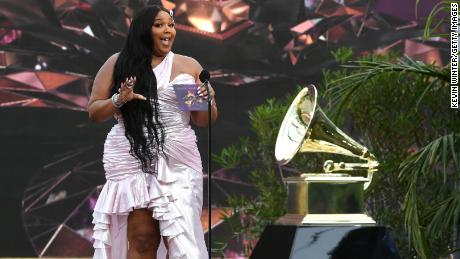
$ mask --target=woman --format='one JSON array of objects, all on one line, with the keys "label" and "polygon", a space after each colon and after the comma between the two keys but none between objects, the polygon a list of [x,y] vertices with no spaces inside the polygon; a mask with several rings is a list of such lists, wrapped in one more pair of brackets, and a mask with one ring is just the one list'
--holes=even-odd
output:
[{"label": "woman", "polygon": [[[171,50],[176,34],[172,13],[160,6],[149,6],[141,9],[133,19],[122,51],[110,57],[96,75],[88,107],[89,116],[92,121],[103,122],[114,116],[118,122],[108,134],[104,147],[103,162],[107,181],[99,197],[93,213],[95,258],[107,259],[170,258],[204,259],[208,258],[200,220],[202,204],[202,169],[201,160],[196,143],[196,136],[189,124],[190,118],[197,126],[208,126],[207,111],[180,112],[172,85],[198,83],[198,76],[202,69],[198,62],[189,57],[174,54]],[[212,123],[217,119],[217,107],[213,98],[212,105]],[[200,85],[196,91],[202,96],[208,96],[206,89]],[[210,89],[210,96],[214,98],[214,90]]]}]

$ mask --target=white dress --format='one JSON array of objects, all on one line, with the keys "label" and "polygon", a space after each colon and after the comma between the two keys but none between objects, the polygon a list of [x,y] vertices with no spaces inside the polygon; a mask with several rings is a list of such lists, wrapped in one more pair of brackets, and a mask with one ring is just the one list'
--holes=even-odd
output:
[{"label": "white dress", "polygon": [[[180,74],[169,83],[174,54],[171,50],[164,59],[154,70],[157,80],[158,95],[160,112],[165,131],[164,151],[168,159],[159,158],[157,175],[142,173],[138,160],[129,154],[130,145],[125,135],[125,130],[120,116],[116,116],[118,124],[114,125],[108,134],[104,146],[103,163],[107,181],[100,194],[93,213],[95,259],[126,259],[129,246],[127,238],[127,219],[129,214],[133,209],[148,208],[152,210],[152,217],[159,221],[160,235],[166,237],[168,243],[170,259],[207,259],[208,255],[204,239],[200,218],[202,206],[202,166],[195,133],[189,124],[190,120],[190,113],[179,110],[172,84],[188,84],[195,83],[194,77],[189,74]],[[164,259],[167,252],[162,241],[157,253],[159,259]]]}]

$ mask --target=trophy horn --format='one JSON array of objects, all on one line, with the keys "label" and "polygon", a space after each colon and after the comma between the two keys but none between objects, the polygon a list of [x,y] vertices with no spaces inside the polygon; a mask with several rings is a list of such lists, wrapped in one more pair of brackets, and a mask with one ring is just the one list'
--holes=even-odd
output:
[{"label": "trophy horn", "polygon": [[298,94],[290,106],[284,118],[278,134],[275,150],[275,155],[278,162],[282,165],[287,164],[298,152],[321,152],[337,154],[354,157],[366,160],[366,163],[348,163],[340,162],[336,163],[331,160],[326,161],[323,166],[325,173],[344,171],[367,170],[368,174],[367,177],[368,181],[364,186],[364,190],[368,187],[372,179],[372,174],[377,171],[378,163],[374,155],[369,152],[367,148],[363,146],[351,138],[337,127],[323,112],[317,103],[317,91],[314,85],[308,85]]}]

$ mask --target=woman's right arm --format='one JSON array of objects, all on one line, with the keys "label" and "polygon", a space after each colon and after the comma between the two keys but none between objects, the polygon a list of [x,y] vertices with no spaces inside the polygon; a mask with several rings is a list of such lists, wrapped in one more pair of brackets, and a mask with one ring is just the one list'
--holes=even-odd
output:
[{"label": "woman's right arm", "polygon": [[110,119],[117,110],[115,104],[119,108],[126,103],[134,99],[141,100],[147,100],[143,95],[135,93],[134,90],[136,83],[136,77],[131,76],[126,78],[123,82],[120,83],[119,93],[114,96],[114,102],[112,102],[112,96],[110,96],[111,90],[113,87],[113,74],[116,61],[118,57],[118,53],[111,56],[104,64],[98,72],[94,81],[92,90],[87,109],[88,111],[90,120],[96,122],[102,122]]},{"label": "woman's right arm", "polygon": [[91,94],[88,104],[87,108],[89,115],[89,119],[94,122],[103,122],[111,118],[117,110],[112,103],[110,93],[113,86],[113,73],[115,64],[118,57],[118,52],[107,59],[98,72],[93,83]]}]

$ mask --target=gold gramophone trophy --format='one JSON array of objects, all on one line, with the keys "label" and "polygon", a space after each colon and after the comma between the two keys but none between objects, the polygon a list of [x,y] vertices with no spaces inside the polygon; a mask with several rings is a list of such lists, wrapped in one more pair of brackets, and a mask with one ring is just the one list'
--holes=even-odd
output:
[{"label": "gold gramophone trophy", "polygon": [[250,259],[342,259],[346,258],[367,259],[401,259],[395,244],[386,227],[377,225],[373,219],[364,213],[364,190],[370,185],[373,173],[377,171],[378,163],[373,155],[364,147],[352,139],[334,125],[325,115],[317,105],[317,91],[313,85],[309,85],[300,92],[291,105],[282,123],[278,136],[275,151],[276,158],[280,164],[287,164],[298,152],[324,152],[362,159],[363,163],[352,163],[328,160],[323,163],[323,172],[313,173],[305,173],[295,177],[286,177],[282,180],[286,183],[288,192],[287,213],[272,224],[266,226],[251,254]]},{"label": "gold gramophone trophy", "polygon": [[[378,163],[373,155],[364,147],[349,137],[332,123],[317,105],[317,91],[313,85],[309,85],[300,92],[291,105],[282,123],[277,139],[275,151],[276,158],[281,165],[287,164],[298,152],[324,152],[354,157],[362,159],[364,163],[350,163],[328,160],[324,162],[323,168],[324,172],[318,173],[306,173],[296,177],[288,177],[284,178],[288,191],[287,214],[280,218],[276,223],[290,225],[323,225],[374,224],[375,222],[372,218],[364,214],[364,190],[370,185],[373,173],[377,171]],[[367,171],[367,177],[352,175],[353,171]]]}]

